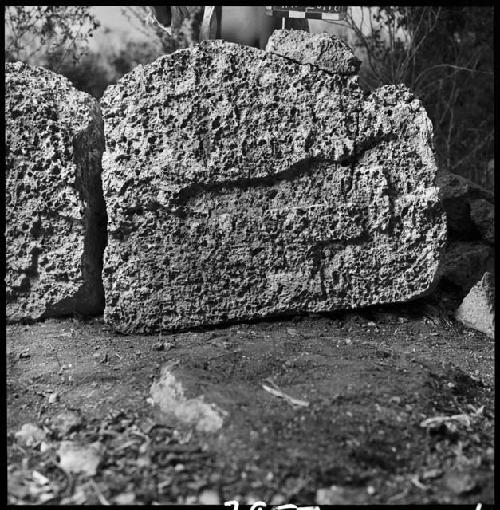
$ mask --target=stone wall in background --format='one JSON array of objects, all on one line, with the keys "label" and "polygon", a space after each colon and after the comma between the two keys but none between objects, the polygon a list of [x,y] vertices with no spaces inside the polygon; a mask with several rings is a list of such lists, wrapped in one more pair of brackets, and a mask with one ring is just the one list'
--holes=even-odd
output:
[{"label": "stone wall in background", "polygon": [[[354,61],[334,39],[327,37],[309,46],[304,38],[302,55],[280,56],[280,41],[271,42],[274,53],[215,40],[162,57],[146,67],[140,66],[107,89],[101,103],[105,125],[106,150],[103,157],[103,186],[108,215],[108,245],[105,252],[103,278],[106,299],[105,320],[121,332],[154,332],[299,312],[319,312],[410,300],[430,292],[437,280],[438,268],[446,238],[446,218],[439,200],[432,143],[432,127],[422,104],[403,86],[385,86],[365,97],[348,62]],[[324,71],[314,63],[318,46],[331,53],[335,63],[336,46],[344,53],[336,60],[344,65]]]},{"label": "stone wall in background", "polygon": [[104,297],[101,277],[103,249],[106,243],[106,216],[100,177],[102,153],[104,149],[103,124],[98,103],[87,94],[77,91],[68,80],[43,68],[31,67],[19,62],[6,65],[6,301],[6,314],[9,321],[30,320],[76,313],[94,315],[103,311]]}]

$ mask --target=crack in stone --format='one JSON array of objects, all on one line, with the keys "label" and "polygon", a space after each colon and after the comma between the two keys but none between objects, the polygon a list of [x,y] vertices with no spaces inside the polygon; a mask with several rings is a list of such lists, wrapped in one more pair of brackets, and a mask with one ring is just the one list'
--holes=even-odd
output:
[{"label": "crack in stone", "polygon": [[[397,139],[397,136],[393,132],[369,138],[360,145],[356,147],[356,137],[354,143],[353,153],[335,160],[323,157],[308,156],[294,163],[283,171],[262,176],[250,177],[241,177],[237,179],[202,183],[194,183],[172,192],[172,196],[168,200],[168,205],[163,205],[159,201],[151,200],[147,204],[127,207],[123,210],[123,214],[130,216],[143,214],[147,211],[155,211],[162,209],[181,217],[185,215],[183,208],[190,200],[203,193],[228,194],[236,189],[243,190],[255,187],[270,187],[282,181],[292,181],[313,172],[316,165],[327,164],[332,165],[349,166],[353,174],[357,165],[366,153],[376,148],[379,144]],[[359,130],[359,112],[356,118],[356,130]]]}]

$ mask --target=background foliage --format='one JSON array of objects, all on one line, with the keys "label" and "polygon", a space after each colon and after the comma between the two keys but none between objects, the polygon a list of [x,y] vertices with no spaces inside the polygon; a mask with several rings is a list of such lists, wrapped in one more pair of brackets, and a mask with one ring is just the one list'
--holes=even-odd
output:
[{"label": "background foliage", "polygon": [[[493,42],[493,7],[456,6],[391,7],[371,7],[365,19],[355,21],[351,18],[347,20],[355,38],[355,50],[363,61],[360,78],[363,88],[370,90],[384,84],[404,83],[422,100],[434,125],[436,150],[440,167],[466,176],[487,187],[493,186],[494,109]],[[130,21],[146,37],[140,42],[131,40],[118,48],[105,44],[97,50],[88,51],[88,42],[99,25],[87,6],[6,6],[6,61],[22,60],[31,64],[41,65],[67,76],[80,89],[100,98],[107,86],[138,65],[150,62],[161,55],[196,43],[203,12],[203,6],[173,6],[169,7],[131,6],[122,8]]]},{"label": "background foliage", "polygon": [[75,64],[85,52],[88,40],[99,25],[98,21],[90,12],[88,6],[5,6],[5,55],[6,61],[20,60],[33,65],[42,65],[56,71],[69,59]]},{"label": "background foliage", "polygon": [[[494,150],[494,74],[493,33],[493,7],[452,7],[424,6],[420,7],[390,7],[372,8],[368,21],[371,25],[370,36],[363,35],[358,23],[349,20],[352,29],[356,35],[357,45],[363,60],[360,79],[365,89],[372,89],[384,84],[404,83],[422,100],[434,125],[436,149],[440,166],[452,172],[464,175],[487,187],[493,186],[493,167],[491,162]],[[385,29],[383,40],[381,26]]]}]

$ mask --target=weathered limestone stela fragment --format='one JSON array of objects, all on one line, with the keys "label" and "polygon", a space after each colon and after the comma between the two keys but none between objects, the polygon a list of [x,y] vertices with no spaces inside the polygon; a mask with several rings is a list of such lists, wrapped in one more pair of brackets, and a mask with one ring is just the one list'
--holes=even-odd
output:
[{"label": "weathered limestone stela fragment", "polygon": [[[326,47],[339,67],[326,69],[317,54],[318,36],[301,33],[302,55],[279,49],[287,35],[280,32],[265,51],[222,41],[210,41],[164,56],[147,66],[139,66],[107,90],[101,102],[105,126],[106,149],[103,158],[103,186],[108,215],[108,245],[105,251],[103,277],[106,300],[105,320],[122,332],[155,332],[300,312],[319,312],[410,300],[432,290],[446,236],[446,219],[438,198],[431,123],[419,100],[404,86],[385,86],[366,96],[359,87],[354,56],[346,54],[346,46],[334,40]],[[342,54],[335,58],[335,47]]]}]

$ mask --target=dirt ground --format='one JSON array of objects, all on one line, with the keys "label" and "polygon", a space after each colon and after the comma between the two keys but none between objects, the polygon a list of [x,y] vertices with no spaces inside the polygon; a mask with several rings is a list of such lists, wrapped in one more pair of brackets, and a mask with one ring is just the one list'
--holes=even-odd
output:
[{"label": "dirt ground", "polygon": [[[429,305],[417,303],[405,306],[372,308],[361,313],[348,313],[245,324],[159,336],[123,336],[112,332],[99,317],[89,321],[67,319],[7,327],[8,478],[10,503],[136,504],[252,502],[261,501],[271,504],[361,504],[493,503],[494,342],[482,334],[468,330],[442,315]],[[186,399],[197,397],[218,409],[222,427],[208,432],[181,420],[168,422],[151,402],[151,387],[160,380],[163,366],[169,366],[184,389]],[[95,474],[69,468],[61,445],[68,441],[95,452]],[[24,423],[36,424],[41,435],[30,440],[20,432]]]}]

